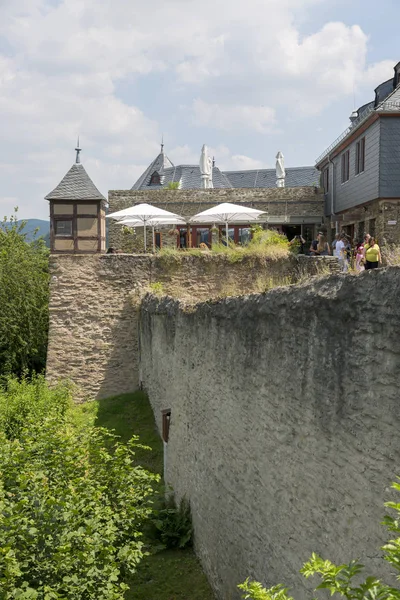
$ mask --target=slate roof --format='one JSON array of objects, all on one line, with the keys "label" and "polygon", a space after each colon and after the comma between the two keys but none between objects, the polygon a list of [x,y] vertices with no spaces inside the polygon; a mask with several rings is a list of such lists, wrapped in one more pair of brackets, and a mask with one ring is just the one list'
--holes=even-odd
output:
[{"label": "slate roof", "polygon": [[[164,170],[161,176],[161,180],[162,186],[168,185],[169,182],[179,182],[179,189],[199,189],[202,187],[201,182],[201,178],[200,167],[197,165],[180,165],[173,168]],[[231,188],[232,186],[226,176],[222,173],[218,167],[213,167],[213,174],[212,176],[214,188]]]},{"label": "slate roof", "polygon": [[377,106],[376,110],[380,112],[380,111],[391,112],[400,112],[400,84],[392,92],[392,93],[387,96],[382,103]]},{"label": "slate roof", "polygon": [[[273,188],[277,187],[276,182],[276,169],[260,169],[258,170],[228,171],[224,173],[234,188]],[[320,172],[313,166],[307,166],[305,167],[297,167],[285,168],[286,175],[285,182],[285,187],[290,188],[294,187],[311,186],[319,185],[320,177]]]},{"label": "slate roof", "polygon": [[[161,149],[160,153],[134,184],[131,189],[136,190],[144,189],[150,184],[151,175],[155,172],[161,174],[166,169],[175,167],[169,159]],[[152,186],[153,188],[158,186]]]},{"label": "slate roof", "polygon": [[393,91],[394,87],[394,83],[393,78],[390,79],[382,83],[376,88],[375,89],[375,100],[374,102],[376,106],[378,104],[387,98]]},{"label": "slate roof", "polygon": [[[162,151],[132,187],[132,190],[161,189],[172,182],[179,182],[179,189],[198,189],[202,188],[200,169],[198,165],[180,165],[174,166]],[[276,188],[276,169],[245,170],[239,171],[222,171],[217,167],[213,167],[213,182],[214,188]],[[312,165],[311,167],[302,167],[286,168],[286,174],[285,187],[291,187],[311,186],[319,185],[320,172]],[[160,176],[160,185],[150,185],[151,176],[156,171]]]},{"label": "slate roof", "polygon": [[80,200],[84,199],[91,200],[105,200],[105,198],[97,188],[87,173],[82,164],[74,164],[55,189],[44,198],[47,200]]}]

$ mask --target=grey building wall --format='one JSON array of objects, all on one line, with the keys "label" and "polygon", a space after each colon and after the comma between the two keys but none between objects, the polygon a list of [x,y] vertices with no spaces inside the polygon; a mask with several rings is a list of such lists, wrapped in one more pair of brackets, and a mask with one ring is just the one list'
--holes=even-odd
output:
[{"label": "grey building wall", "polygon": [[[399,267],[362,273],[359,277],[335,276],[306,285],[276,289],[264,295],[252,295],[189,307],[169,299],[146,298],[140,312],[141,375],[160,425],[160,409],[172,409],[166,475],[179,497],[185,493],[191,502],[197,552],[219,599],[235,600],[240,597],[235,585],[249,576],[270,585],[282,582],[291,587],[290,594],[299,600],[312,597],[310,590],[318,581],[305,581],[298,571],[313,551],[338,563],[359,557],[370,573],[389,582],[389,565],[383,561],[380,547],[389,537],[380,523],[385,512],[383,501],[397,497],[388,487],[398,473],[400,457],[400,407],[398,402],[400,347]],[[369,298],[369,310],[365,310],[365,297]]]},{"label": "grey building wall", "polygon": [[400,114],[399,117],[381,117],[380,122],[381,137],[380,148],[380,166],[379,189],[379,196],[382,198],[400,198]]},{"label": "grey building wall", "polygon": [[[335,213],[351,208],[355,207],[375,199],[379,197],[379,191],[380,121],[378,120],[372,124],[370,128],[360,136],[338,156],[333,159],[334,167],[334,193],[335,197],[334,206]],[[365,151],[365,170],[357,176],[355,173],[356,149],[356,143],[365,136],[366,140]],[[342,184],[341,179],[341,157],[348,149],[350,152],[350,177],[348,181]],[[330,183],[332,184],[332,174],[331,177]]]}]

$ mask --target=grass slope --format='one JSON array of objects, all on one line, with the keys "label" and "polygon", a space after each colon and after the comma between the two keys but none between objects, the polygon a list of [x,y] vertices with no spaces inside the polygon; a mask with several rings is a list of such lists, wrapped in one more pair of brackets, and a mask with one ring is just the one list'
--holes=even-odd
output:
[{"label": "grass slope", "polygon": [[[149,555],[142,561],[134,578],[128,582],[132,589],[126,594],[126,600],[215,600],[210,587],[198,561],[191,549],[183,550],[166,550]],[[139,435],[141,444],[152,447],[152,451],[138,450],[137,455],[138,463],[150,470],[162,474],[163,464],[163,446],[156,427],[152,410],[146,394],[141,391],[131,394],[122,395],[83,405],[81,409],[83,418],[95,419],[97,425],[115,430],[118,435],[125,441],[133,435]]]}]

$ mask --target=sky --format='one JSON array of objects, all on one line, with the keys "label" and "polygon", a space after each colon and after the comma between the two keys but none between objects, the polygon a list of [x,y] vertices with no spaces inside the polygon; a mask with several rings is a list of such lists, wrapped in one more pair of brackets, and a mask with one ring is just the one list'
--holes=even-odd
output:
[{"label": "sky", "polygon": [[43,199],[60,181],[76,159],[74,149],[79,134],[82,149],[81,160],[96,185],[105,196],[109,189],[129,189],[158,153],[163,135],[166,153],[174,164],[198,164],[202,143],[206,143],[215,157],[216,165],[225,170],[274,167],[276,152],[283,151],[286,167],[310,165],[347,128],[352,110],[374,98],[374,87],[393,76],[393,67],[400,59],[400,48],[397,43],[400,18],[400,1],[394,0],[269,0],[105,0],[0,0],[0,214],[9,217],[17,205],[20,218],[48,218],[48,203]]}]

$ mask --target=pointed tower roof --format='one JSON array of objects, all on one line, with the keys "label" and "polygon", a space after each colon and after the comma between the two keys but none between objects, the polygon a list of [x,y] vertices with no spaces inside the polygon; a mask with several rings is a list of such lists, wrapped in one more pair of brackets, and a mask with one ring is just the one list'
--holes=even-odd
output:
[{"label": "pointed tower roof", "polygon": [[81,151],[78,138],[78,144],[76,149],[76,162],[67,173],[57,187],[46,196],[45,197],[46,200],[106,200],[105,198],[97,188],[80,162],[79,154]]},{"label": "pointed tower roof", "polygon": [[162,139],[161,145],[161,149],[159,155],[155,159],[149,166],[132,187],[131,190],[137,190],[141,189],[145,186],[149,185],[150,180],[151,176],[154,172],[161,174],[165,169],[174,167],[173,163],[169,159],[164,152],[164,144]]}]

